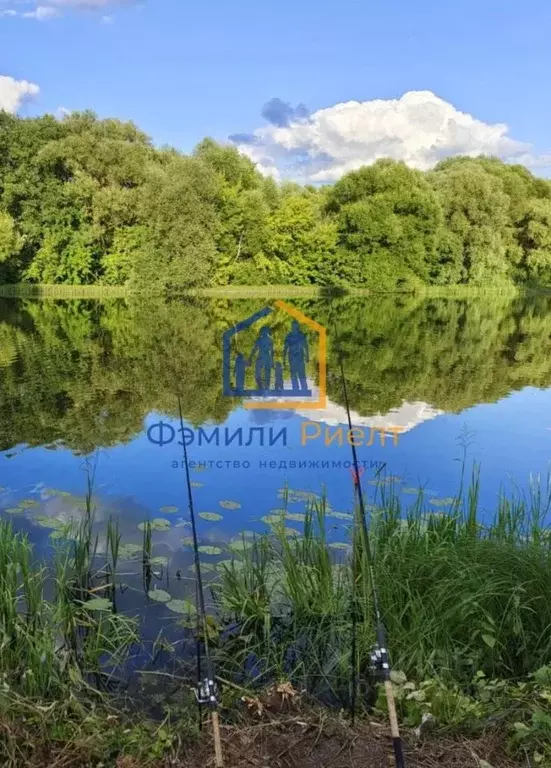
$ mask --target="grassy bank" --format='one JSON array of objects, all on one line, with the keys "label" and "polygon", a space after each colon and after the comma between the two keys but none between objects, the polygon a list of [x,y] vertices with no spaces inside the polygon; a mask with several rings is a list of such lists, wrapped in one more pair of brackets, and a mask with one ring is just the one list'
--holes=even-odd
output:
[{"label": "grassy bank", "polygon": [[[449,764],[474,765],[498,753],[494,767],[529,758],[530,764],[551,765],[551,536],[544,522],[551,507],[551,485],[534,480],[528,497],[500,496],[492,520],[482,524],[476,469],[467,488],[456,497],[431,503],[421,491],[404,510],[389,477],[374,485],[369,507],[369,535],[374,554],[374,574],[387,631],[396,697],[413,765],[427,765],[428,756],[449,750]],[[323,742],[339,766],[342,744],[351,739],[373,752],[373,766],[386,765],[389,751],[384,698],[369,666],[375,637],[372,594],[365,539],[355,512],[334,512],[322,496],[287,490],[282,493],[281,509],[269,515],[270,533],[232,542],[232,558],[216,567],[220,577],[212,581],[211,644],[221,685],[225,741],[235,766],[252,760],[255,729],[283,727],[279,737],[262,741],[257,765],[314,765],[327,758],[317,750]],[[204,765],[210,757],[207,732],[199,739],[192,693],[194,661],[159,638],[154,645],[168,655],[169,667],[150,669],[148,676],[161,680],[154,719],[140,671],[134,673],[138,686],[127,679],[126,662],[143,649],[136,618],[120,611],[117,595],[128,577],[117,520],[110,519],[101,553],[93,529],[94,511],[90,484],[79,521],[56,531],[53,561],[37,562],[27,537],[0,520],[0,764],[8,766],[187,766]],[[357,619],[356,669],[359,688],[359,729],[351,732],[339,710],[349,708],[353,610]],[[152,566],[151,526],[146,523],[135,561],[142,573],[144,592],[150,595]],[[299,738],[309,744],[308,751],[287,764],[283,758]],[[432,729],[423,736],[433,741],[423,747],[415,731],[428,716]],[[472,739],[470,758],[464,744],[446,741],[453,733]],[[181,617],[181,634],[191,638],[195,622]]]},{"label": "grassy bank", "polygon": [[98,299],[128,296],[129,290],[124,286],[80,285],[68,285],[64,284],[54,285],[23,283],[19,284],[8,284],[0,285],[0,297],[4,298],[75,299],[87,298],[92,299]]},{"label": "grassy bank", "polygon": [[[469,489],[437,510],[426,503],[422,492],[408,511],[403,510],[390,482],[381,482],[376,503],[371,506],[369,535],[375,558],[374,571],[395,677],[395,690],[403,722],[416,727],[430,714],[440,729],[480,734],[490,729],[499,730],[512,753],[528,750],[536,761],[551,765],[551,570],[551,536],[544,522],[550,508],[549,483],[543,489],[534,481],[529,498],[500,496],[492,522],[481,524],[478,495],[479,483],[476,470]],[[221,608],[232,615],[234,623],[230,639],[225,642],[219,661],[226,675],[240,675],[242,681],[262,686],[281,679],[331,705],[348,707],[352,661],[352,614],[357,616],[357,656],[355,660],[363,709],[385,709],[384,697],[378,694],[369,661],[375,640],[372,595],[365,541],[360,533],[346,545],[330,542],[331,525],[353,525],[344,514],[332,512],[321,498],[303,515],[290,511],[292,504],[272,520],[273,533],[244,546],[240,559],[224,568],[218,595]],[[295,536],[291,529],[301,519],[305,535]],[[242,673],[248,659],[248,674]]]},{"label": "grassy bank", "polygon": [[[174,297],[181,296],[237,299],[260,298],[268,299],[295,298],[321,298],[346,295],[353,297],[392,295],[392,292],[363,287],[299,286],[282,284],[280,285],[233,285],[174,290],[169,294]],[[128,296],[133,294],[132,290],[125,286],[83,285],[46,285],[21,283],[0,285],[0,297],[6,298],[97,299]],[[536,294],[549,293],[549,289],[543,288],[506,286],[506,287],[458,285],[440,286],[432,286],[428,285],[393,293],[397,295],[405,293],[432,298],[465,298],[489,295],[512,296],[532,293]]]}]

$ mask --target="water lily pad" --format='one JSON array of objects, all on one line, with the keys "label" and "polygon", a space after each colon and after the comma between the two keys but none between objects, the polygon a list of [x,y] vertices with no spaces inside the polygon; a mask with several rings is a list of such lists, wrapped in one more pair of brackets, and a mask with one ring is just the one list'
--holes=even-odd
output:
[{"label": "water lily pad", "polygon": [[285,527],[284,532],[286,536],[290,537],[301,536],[301,531],[291,527]]},{"label": "water lily pad", "polygon": [[218,547],[210,545],[203,545],[198,547],[199,552],[208,555],[213,555],[211,556],[219,555],[223,553],[222,549]]},{"label": "water lily pad", "polygon": [[160,508],[160,512],[163,514],[174,514],[178,512],[179,508],[176,506],[165,506]]},{"label": "water lily pad", "polygon": [[419,488],[411,487],[404,487],[406,488],[402,488],[402,493],[412,495],[417,495],[420,493],[424,493],[423,489]]},{"label": "water lily pad", "polygon": [[[201,562],[200,567],[201,565],[201,572],[204,573],[210,572],[215,570],[217,566],[213,563]],[[194,573],[196,569],[194,563],[188,567],[188,570]]]},{"label": "water lily pad", "polygon": [[260,520],[268,525],[278,524],[284,522],[284,518],[280,515],[271,514],[262,517]]},{"label": "water lily pad", "polygon": [[331,511],[326,514],[327,518],[331,518],[343,520],[352,520],[354,519],[354,515],[350,513],[340,512]]},{"label": "water lily pad", "polygon": [[237,502],[233,501],[226,500],[218,502],[220,503],[218,504],[223,508],[230,510],[234,510],[239,509],[241,508],[241,504]]},{"label": "water lily pad", "polygon": [[209,521],[219,521],[223,519],[223,517],[221,514],[209,512],[203,512],[199,513],[199,518]]},{"label": "water lily pad", "polygon": [[339,549],[343,550],[345,549],[349,549],[350,545],[346,543],[342,542],[334,542],[329,544],[330,547],[334,549]]},{"label": "water lily pad", "polygon": [[4,512],[8,514],[13,515],[21,514],[25,512],[25,509],[19,506],[17,507],[13,507],[5,509]]},{"label": "water lily pad", "polygon": [[429,501],[430,504],[436,506],[448,506],[454,503],[457,499],[450,497],[446,497],[444,498],[431,498]]},{"label": "water lily pad", "polygon": [[[150,526],[152,531],[168,531],[171,527],[171,522],[163,518],[156,518],[150,521]],[[140,531],[144,531],[146,527],[147,521],[144,521],[137,526]]]},{"label": "water lily pad", "polygon": [[287,513],[285,517],[286,520],[297,522],[304,522],[306,519],[306,514],[300,513]]},{"label": "water lily pad", "polygon": [[23,499],[19,504],[19,506],[25,509],[35,508],[40,506],[38,501],[31,499]]},{"label": "water lily pad", "polygon": [[112,604],[110,600],[106,598],[95,598],[83,603],[83,607],[87,610],[92,611],[112,611]]},{"label": "water lily pad", "polygon": [[126,543],[128,544],[121,544],[119,551],[119,557],[123,560],[129,560],[143,553],[143,546],[138,544]]},{"label": "water lily pad", "polygon": [[241,539],[237,539],[230,542],[228,546],[231,551],[239,553],[245,551],[250,545],[251,547],[251,542]]},{"label": "water lily pad", "polygon": [[180,540],[182,544],[183,545],[187,547],[189,546],[193,546],[194,544],[194,540],[192,536],[188,536],[186,537],[182,537]]},{"label": "water lily pad", "polygon": [[64,527],[66,524],[56,518],[44,515],[33,517],[33,521],[40,526],[45,528],[58,529]]},{"label": "water lily pad", "polygon": [[233,559],[226,559],[218,562],[215,566],[216,570],[221,571],[225,569],[229,569],[233,568],[238,569],[243,567],[242,561]]},{"label": "water lily pad", "polygon": [[202,483],[195,481],[191,481],[191,483],[190,484],[192,488],[199,488],[203,487],[203,483]]},{"label": "water lily pad", "polygon": [[178,599],[174,599],[166,603],[167,608],[177,613],[193,615],[197,612],[194,604],[188,600]]},{"label": "water lily pad", "polygon": [[163,567],[168,565],[168,557],[164,556],[155,556],[151,558],[150,557],[149,563],[153,566],[163,566]]},{"label": "water lily pad", "polygon": [[148,592],[148,597],[152,600],[163,603],[167,603],[172,600],[172,596],[167,592],[161,589],[154,589]]},{"label": "water lily pad", "polygon": [[62,528],[54,530],[48,535],[51,540],[61,540],[70,538],[69,531]]}]

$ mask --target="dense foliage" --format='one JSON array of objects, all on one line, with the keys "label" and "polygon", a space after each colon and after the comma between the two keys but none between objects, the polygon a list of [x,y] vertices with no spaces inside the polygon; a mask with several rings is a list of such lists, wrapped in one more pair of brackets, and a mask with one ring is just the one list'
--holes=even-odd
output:
[{"label": "dense foliage", "polygon": [[252,162],[234,149],[205,139],[189,157],[169,148],[157,149],[133,124],[97,119],[93,113],[74,113],[60,121],[51,116],[23,119],[0,112],[0,282],[19,282],[126,285],[147,290],[213,285],[286,283],[331,286],[362,285],[383,290],[408,289],[421,284],[512,284],[549,281],[551,277],[551,182],[534,177],[522,166],[506,165],[493,158],[458,158],[446,160],[426,174],[389,159],[347,174],[332,187],[317,188],[277,183],[260,175]]}]

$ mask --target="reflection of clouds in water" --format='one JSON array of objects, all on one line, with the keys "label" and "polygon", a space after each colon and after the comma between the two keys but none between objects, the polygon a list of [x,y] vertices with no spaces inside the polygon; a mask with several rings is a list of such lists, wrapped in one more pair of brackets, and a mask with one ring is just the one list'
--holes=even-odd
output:
[{"label": "reflection of clouds in water", "polygon": [[[379,414],[368,416],[362,416],[355,411],[351,411],[351,421],[356,426],[363,426],[376,428],[389,429],[393,427],[400,427],[405,432],[428,420],[433,420],[446,412],[433,408],[430,404],[420,401],[409,403],[404,401],[400,407],[391,410],[386,414]],[[299,415],[309,420],[321,422],[333,426],[349,423],[346,410],[343,406],[328,400],[326,408],[308,411],[297,411]]]}]

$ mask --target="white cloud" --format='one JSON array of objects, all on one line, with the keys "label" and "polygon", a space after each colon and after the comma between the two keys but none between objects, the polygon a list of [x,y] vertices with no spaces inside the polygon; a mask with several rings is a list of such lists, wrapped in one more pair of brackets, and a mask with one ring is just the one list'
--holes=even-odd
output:
[{"label": "white cloud", "polygon": [[39,86],[24,80],[18,81],[11,77],[7,76],[0,76],[0,108],[10,113],[16,113],[23,102],[28,99],[37,96],[40,91]]},{"label": "white cloud", "polygon": [[130,4],[135,0],[50,0],[51,4],[57,6],[66,8],[95,9],[101,9],[110,6],[117,5]]},{"label": "white cloud", "polygon": [[534,156],[530,144],[510,138],[508,125],[501,123],[489,124],[459,110],[430,91],[410,91],[398,99],[340,103],[299,118],[292,116],[287,124],[270,124],[258,129],[250,136],[236,137],[232,139],[242,152],[256,162],[263,173],[277,177],[288,177],[307,182],[332,182],[347,172],[385,157],[404,161],[411,166],[425,171],[444,158],[458,154],[473,156],[488,154],[534,166],[546,164],[551,158]]},{"label": "white cloud", "polygon": [[35,19],[39,21],[43,21],[54,17],[58,15],[58,10],[50,6],[37,6],[36,10],[25,12],[21,14],[23,18],[30,18]]},{"label": "white cloud", "polygon": [[[64,12],[73,9],[79,11],[97,11],[106,10],[110,7],[136,4],[139,0],[47,0],[48,5],[36,5],[36,0],[16,0],[16,2],[29,2],[36,7],[31,10],[22,12],[15,10],[0,10],[0,16],[20,17],[42,21],[60,15]],[[100,21],[104,24],[111,24],[114,20],[114,16],[107,14],[101,17]]]}]

